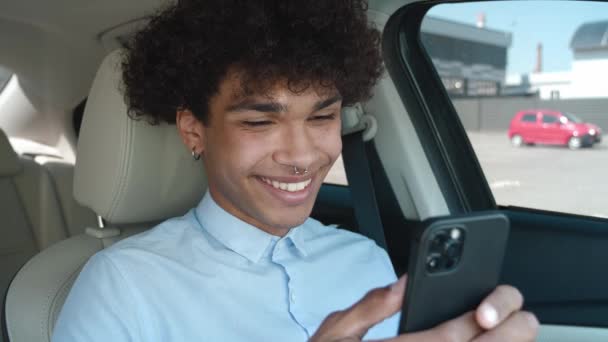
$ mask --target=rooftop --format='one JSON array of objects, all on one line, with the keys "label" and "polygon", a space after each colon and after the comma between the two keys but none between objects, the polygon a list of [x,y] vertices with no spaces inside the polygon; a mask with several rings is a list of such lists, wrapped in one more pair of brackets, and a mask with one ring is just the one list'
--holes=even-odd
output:
[{"label": "rooftop", "polygon": [[608,20],[602,20],[604,21],[591,22],[582,24],[575,32],[571,41],[570,44],[571,49],[575,51],[585,50],[608,49]]},{"label": "rooftop", "polygon": [[423,21],[421,28],[422,32],[435,34],[443,36],[493,45],[504,47],[510,47],[512,40],[512,33],[488,28],[480,28],[474,25],[450,20],[438,17],[426,16]]}]

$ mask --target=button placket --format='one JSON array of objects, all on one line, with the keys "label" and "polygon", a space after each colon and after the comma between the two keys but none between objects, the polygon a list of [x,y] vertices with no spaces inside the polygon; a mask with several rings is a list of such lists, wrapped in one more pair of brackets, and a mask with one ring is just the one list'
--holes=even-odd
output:
[{"label": "button placket", "polygon": [[296,290],[294,275],[297,279],[297,273],[293,261],[295,254],[293,249],[295,245],[288,239],[280,239],[273,248],[272,255],[272,260],[275,264],[280,265],[287,278],[286,290],[287,309],[295,323],[297,323],[308,336],[309,334],[305,325],[305,319],[301,312],[297,302],[298,298],[298,293]]},{"label": "button placket", "polygon": [[290,302],[293,304],[295,304],[296,299],[295,292],[293,289],[290,289]]}]

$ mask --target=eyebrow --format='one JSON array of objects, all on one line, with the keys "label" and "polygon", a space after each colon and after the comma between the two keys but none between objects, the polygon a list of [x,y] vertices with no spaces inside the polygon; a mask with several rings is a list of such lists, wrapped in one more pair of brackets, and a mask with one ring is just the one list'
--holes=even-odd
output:
[{"label": "eyebrow", "polygon": [[334,96],[329,98],[322,101],[316,103],[314,107],[313,111],[317,111],[330,106],[331,105],[337,102],[342,100],[342,99],[341,95],[336,95]]},{"label": "eyebrow", "polygon": [[[266,113],[277,113],[286,112],[288,109],[285,104],[273,101],[267,102],[256,102],[256,100],[249,98],[228,107],[226,111],[231,112],[254,111]],[[320,110],[329,106],[343,99],[340,95],[336,95],[330,98],[317,102],[313,107],[313,112]]]},{"label": "eyebrow", "polygon": [[278,102],[270,101],[272,102],[257,102],[251,99],[246,99],[238,103],[230,106],[227,109],[228,112],[256,111],[258,112],[273,113],[283,112],[287,111],[287,107],[283,104]]}]

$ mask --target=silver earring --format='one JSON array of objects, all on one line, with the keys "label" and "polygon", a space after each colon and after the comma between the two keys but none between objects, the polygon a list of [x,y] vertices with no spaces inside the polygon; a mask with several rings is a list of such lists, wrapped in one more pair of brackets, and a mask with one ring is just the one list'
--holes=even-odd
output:
[{"label": "silver earring", "polygon": [[192,150],[192,158],[196,161],[200,160],[201,156],[201,154],[200,153],[196,153],[195,149],[197,148],[195,147],[193,147]]}]

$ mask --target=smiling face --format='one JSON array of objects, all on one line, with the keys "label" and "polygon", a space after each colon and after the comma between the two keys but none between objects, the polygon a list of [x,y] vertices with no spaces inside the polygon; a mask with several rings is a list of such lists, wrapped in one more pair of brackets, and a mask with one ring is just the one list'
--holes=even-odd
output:
[{"label": "smiling face", "polygon": [[317,91],[312,87],[301,93],[294,93],[289,90],[286,83],[277,83],[268,94],[247,96],[239,95],[242,88],[238,76],[227,76],[220,84],[218,92],[209,102],[209,121],[205,126],[188,111],[180,111],[177,115],[177,125],[185,144],[202,154],[212,197],[223,209],[244,221],[272,234],[282,236],[291,228],[301,224],[308,218],[323,180],[341,152],[340,117],[341,99],[337,91]]}]

